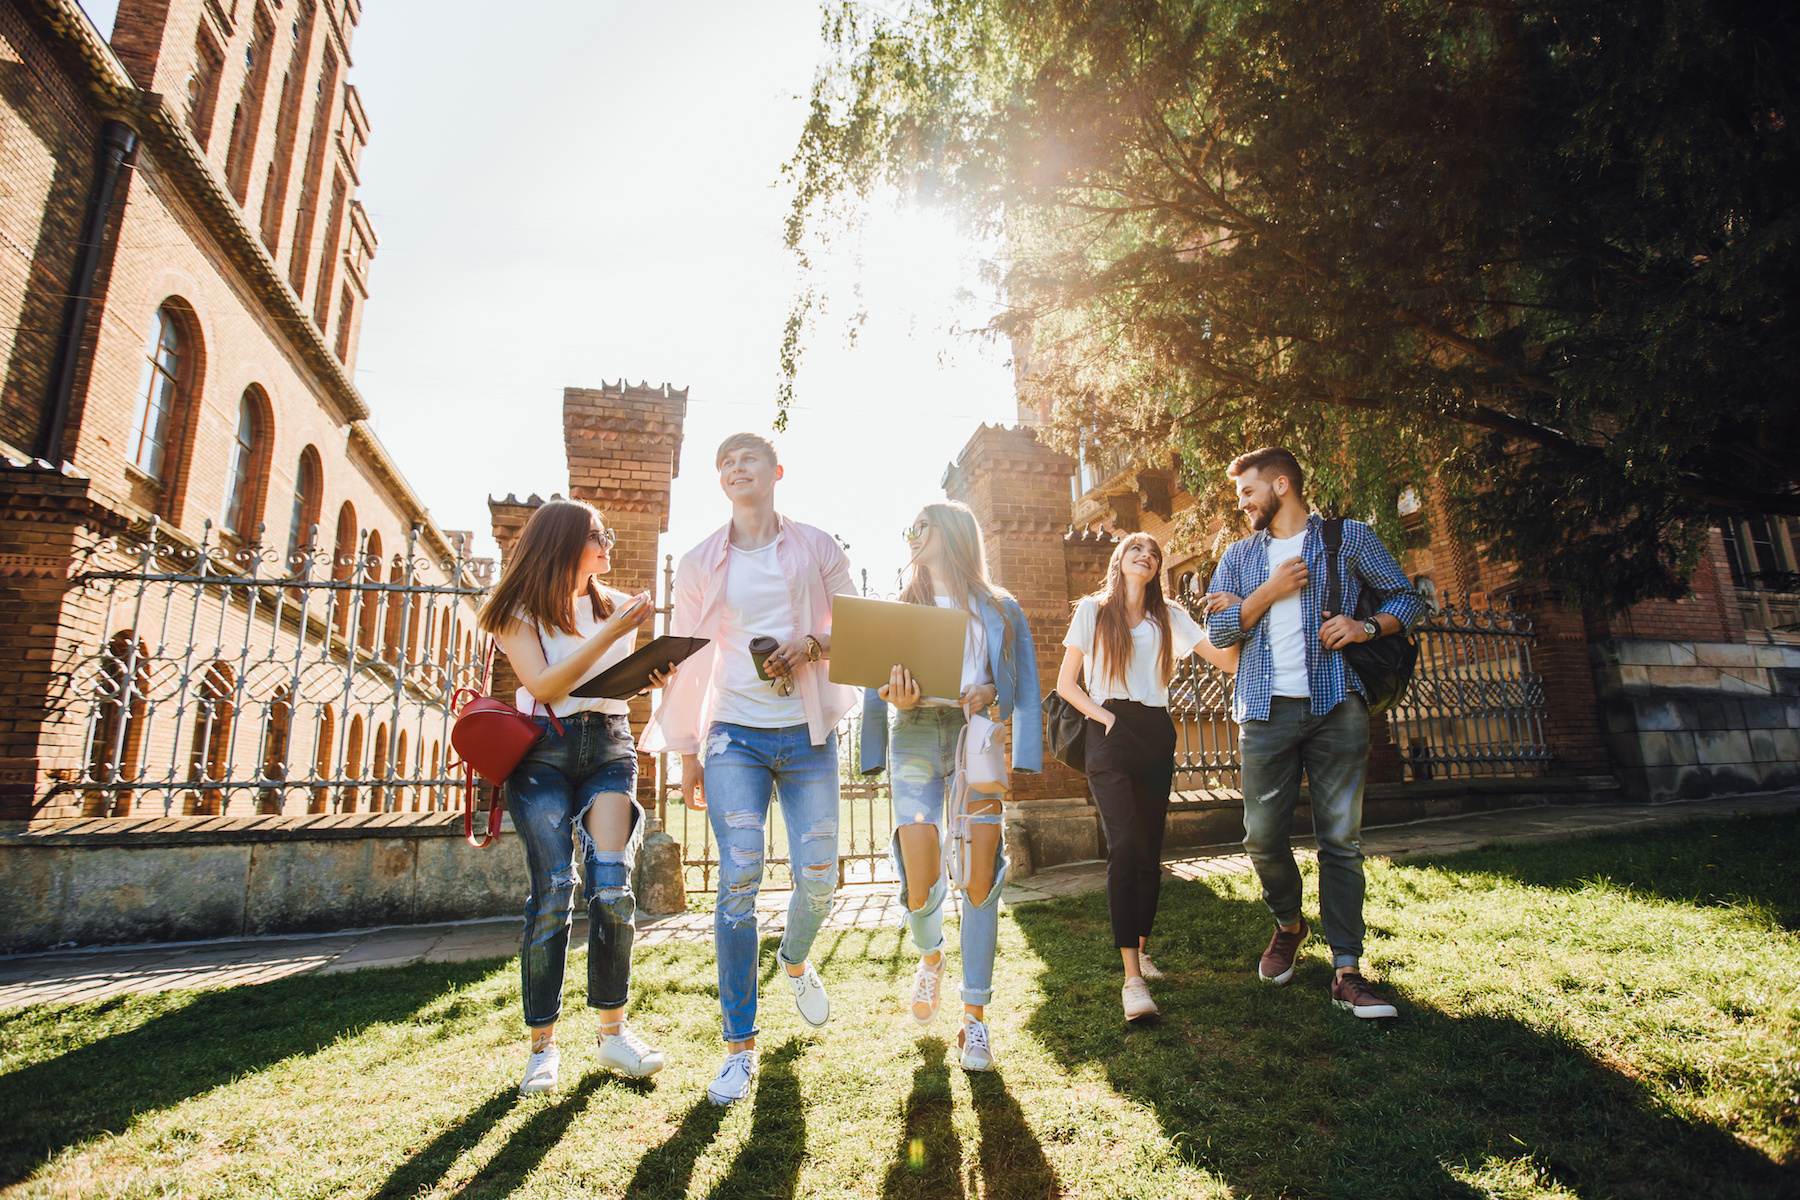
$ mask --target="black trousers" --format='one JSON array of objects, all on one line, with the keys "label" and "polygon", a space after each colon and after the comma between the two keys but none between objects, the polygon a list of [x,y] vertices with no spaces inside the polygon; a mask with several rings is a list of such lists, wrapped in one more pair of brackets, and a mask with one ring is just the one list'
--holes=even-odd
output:
[{"label": "black trousers", "polygon": [[1088,720],[1086,736],[1087,778],[1101,816],[1107,841],[1107,894],[1115,948],[1138,948],[1140,938],[1150,935],[1160,894],[1160,857],[1174,772],[1175,730],[1166,709],[1122,700],[1107,700],[1103,706],[1116,717],[1110,734],[1099,721]]}]

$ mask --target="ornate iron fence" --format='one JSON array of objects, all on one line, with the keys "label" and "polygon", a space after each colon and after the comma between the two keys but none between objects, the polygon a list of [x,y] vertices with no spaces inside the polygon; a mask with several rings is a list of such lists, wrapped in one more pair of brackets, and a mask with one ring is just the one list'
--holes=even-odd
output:
[{"label": "ornate iron fence", "polygon": [[1410,780],[1539,774],[1552,759],[1544,738],[1544,684],[1531,663],[1535,637],[1532,619],[1503,601],[1500,607],[1474,608],[1466,604],[1441,607],[1414,634],[1420,652],[1414,678],[1403,700],[1389,715],[1390,730]]},{"label": "ornate iron fence", "polygon": [[456,689],[479,680],[474,612],[486,588],[481,561],[461,556],[437,563],[419,557],[419,528],[413,528],[403,552],[384,558],[376,534],[363,530],[352,549],[332,553],[303,549],[290,554],[217,542],[209,521],[199,545],[186,544],[153,522],[143,539],[100,544],[72,583],[100,594],[100,638],[77,657],[68,679],[69,703],[86,714],[81,776],[60,786],[82,793],[90,816],[161,810],[164,815],[446,809],[460,800],[450,762],[450,702]]},{"label": "ornate iron fence", "polygon": [[[1403,702],[1387,714],[1390,735],[1399,749],[1407,779],[1418,780],[1487,775],[1539,774],[1552,759],[1545,743],[1543,682],[1530,663],[1535,637],[1530,617],[1505,607],[1476,609],[1463,605],[1441,608],[1413,633],[1420,652],[1413,679]],[[1237,726],[1231,719],[1232,679],[1193,656],[1179,663],[1170,690],[1170,714],[1177,728],[1177,790],[1238,789],[1241,781]]]}]

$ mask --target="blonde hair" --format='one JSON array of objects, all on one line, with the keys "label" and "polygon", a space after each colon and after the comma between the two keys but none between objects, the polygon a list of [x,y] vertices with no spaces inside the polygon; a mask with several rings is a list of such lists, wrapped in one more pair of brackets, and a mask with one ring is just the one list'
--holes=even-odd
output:
[{"label": "blonde hair", "polygon": [[[1001,598],[1011,599],[1011,594],[988,579],[982,535],[972,512],[967,506],[956,502],[927,504],[923,510],[932,529],[943,541],[942,565],[947,594],[964,598],[979,597],[998,610]],[[938,584],[930,569],[916,561],[900,597],[901,602],[927,605],[934,604]],[[1011,622],[1006,622],[1005,645],[1010,646],[1013,634]]]},{"label": "blonde hair", "polygon": [[720,444],[715,459],[715,470],[720,469],[727,454],[734,450],[752,448],[760,451],[769,458],[771,465],[780,465],[775,447],[769,440],[757,434],[746,432],[740,432],[729,436]]}]

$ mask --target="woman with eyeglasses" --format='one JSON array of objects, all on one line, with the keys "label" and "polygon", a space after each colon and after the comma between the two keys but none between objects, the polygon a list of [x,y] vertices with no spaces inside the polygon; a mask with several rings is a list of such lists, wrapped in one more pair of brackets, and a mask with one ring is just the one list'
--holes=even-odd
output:
[{"label": "woman with eyeglasses", "polygon": [[1012,769],[1033,773],[1042,768],[1042,723],[1037,664],[1031,634],[1021,607],[1008,593],[988,580],[980,530],[967,506],[952,503],[927,505],[905,535],[911,553],[910,572],[900,600],[969,612],[959,696],[926,698],[904,664],[895,664],[888,686],[865,692],[860,763],[865,774],[889,768],[896,824],[891,846],[912,941],[922,955],[905,998],[912,1020],[927,1025],[939,1011],[945,965],[943,908],[948,887],[943,868],[947,786],[955,772],[958,741],[966,731],[965,770],[970,789],[967,833],[971,849],[960,905],[962,1019],[956,1047],[964,1070],[991,1070],[996,1058],[984,1010],[991,1001],[1000,896],[1008,868],[1002,821],[1002,796],[1008,779],[1001,725],[1012,718]]},{"label": "woman with eyeglasses", "polygon": [[1168,690],[1175,662],[1195,651],[1221,669],[1235,671],[1236,652],[1214,650],[1201,628],[1182,607],[1165,603],[1160,577],[1163,555],[1156,538],[1137,532],[1120,541],[1111,557],[1105,587],[1078,602],[1068,633],[1057,685],[1058,694],[1089,718],[1085,738],[1086,775],[1106,833],[1108,907],[1113,937],[1124,967],[1123,1010],[1128,1021],[1155,1015],[1158,1011],[1145,980],[1162,977],[1146,953],[1160,893],[1162,840],[1174,774],[1175,728],[1167,712]]},{"label": "woman with eyeglasses", "polygon": [[[520,1094],[554,1090],[561,1061],[554,1034],[560,1011],[576,879],[572,848],[579,842],[588,919],[588,1003],[599,1015],[598,1064],[640,1078],[662,1069],[664,1056],[637,1036],[626,1022],[635,905],[630,876],[644,831],[645,814],[635,800],[638,761],[624,700],[570,697],[573,688],[630,654],[638,628],[653,612],[648,593],[630,597],[598,582],[612,567],[613,535],[593,508],[580,501],[553,499],[535,510],[508,558],[504,574],[478,619],[481,628],[495,637],[520,681],[515,706],[536,718],[544,733],[505,782],[505,802],[525,850],[530,883],[521,956],[524,1018],[532,1037]],[[555,713],[563,729],[559,736],[546,713]]]}]

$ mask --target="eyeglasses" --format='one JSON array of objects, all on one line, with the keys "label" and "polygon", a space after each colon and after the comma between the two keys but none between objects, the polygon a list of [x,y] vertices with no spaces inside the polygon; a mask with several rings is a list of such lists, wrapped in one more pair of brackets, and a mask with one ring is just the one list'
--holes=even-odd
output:
[{"label": "eyeglasses", "polygon": [[609,549],[616,544],[616,533],[610,529],[595,530],[591,528],[587,536],[587,542],[601,549]]},{"label": "eyeglasses", "polygon": [[921,519],[903,531],[903,537],[910,542],[920,540],[931,527],[930,522]]}]

